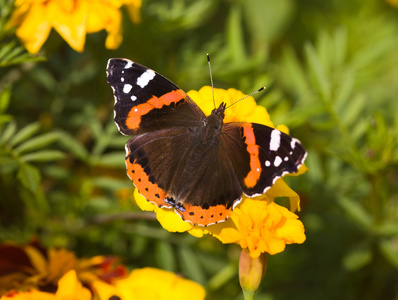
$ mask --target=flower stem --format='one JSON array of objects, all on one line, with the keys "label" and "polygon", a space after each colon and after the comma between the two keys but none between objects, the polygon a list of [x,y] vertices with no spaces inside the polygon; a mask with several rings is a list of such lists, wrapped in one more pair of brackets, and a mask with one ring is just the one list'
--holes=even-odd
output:
[{"label": "flower stem", "polygon": [[254,298],[255,291],[250,291],[243,289],[244,299],[245,300],[253,300]]}]

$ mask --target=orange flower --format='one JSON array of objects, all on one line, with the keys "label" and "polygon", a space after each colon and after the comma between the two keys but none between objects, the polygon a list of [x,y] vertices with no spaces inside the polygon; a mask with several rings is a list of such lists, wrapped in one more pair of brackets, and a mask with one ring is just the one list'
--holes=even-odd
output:
[{"label": "orange flower", "polygon": [[135,22],[139,21],[139,9],[141,5],[141,0],[100,0],[96,1],[84,0],[16,0],[15,5],[16,8],[13,14],[10,26],[17,26],[17,35],[25,45],[26,49],[32,53],[37,53],[47,39],[53,27],[74,50],[81,52],[84,48],[86,34],[106,30],[108,34],[105,45],[110,49],[114,49],[118,47],[122,41],[121,28],[122,15],[120,9],[122,5],[127,5],[130,14]]}]

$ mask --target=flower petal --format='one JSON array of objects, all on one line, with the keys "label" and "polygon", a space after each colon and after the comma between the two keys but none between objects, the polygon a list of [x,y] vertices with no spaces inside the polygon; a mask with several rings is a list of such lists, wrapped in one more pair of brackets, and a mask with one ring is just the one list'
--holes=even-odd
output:
[{"label": "flower petal", "polygon": [[47,17],[51,22],[53,26],[62,37],[73,49],[81,53],[84,49],[86,30],[86,18],[88,7],[86,1],[75,1],[75,6],[71,10],[67,10],[65,6],[62,5],[62,1],[51,1],[47,4],[48,6]]},{"label": "flower petal", "polygon": [[161,208],[158,207],[154,204],[149,202],[139,193],[136,188],[134,191],[134,198],[137,204],[142,210],[147,211],[154,211],[156,214],[158,220],[163,228],[171,232],[184,232],[193,228],[193,225],[188,222],[184,222],[180,217],[180,216],[175,213],[173,209]]},{"label": "flower petal", "polygon": [[[41,48],[44,43],[48,37],[51,30],[51,25],[49,21],[45,18],[42,17],[46,15],[46,8],[44,3],[34,3],[31,7],[26,13],[22,23],[19,27],[16,32],[17,35],[25,45],[25,48],[31,53],[37,53]],[[18,8],[15,13],[15,18],[21,18],[18,15]],[[25,5],[22,9],[26,10],[27,8]],[[13,21],[10,22],[13,23]]]},{"label": "flower petal", "polygon": [[184,300],[188,298],[194,300],[201,300],[205,298],[205,291],[202,286],[190,280],[184,279],[175,275],[174,273],[154,268],[145,268],[141,269],[137,269],[133,270],[128,278],[119,281],[115,284],[122,295],[122,299],[127,299],[148,300],[152,299],[157,300],[164,300],[169,299]]},{"label": "flower petal", "polygon": [[303,224],[299,221],[297,216],[284,207],[280,206],[273,202],[269,203],[265,201],[250,199],[245,199],[245,201],[231,213],[231,217],[237,229],[229,228],[224,228],[220,233],[213,235],[225,243],[238,243],[243,249],[248,248],[251,258],[257,258],[263,253],[275,254],[283,251],[286,244],[297,243],[302,243],[305,239]]},{"label": "flower petal", "polygon": [[284,180],[280,178],[274,184],[266,193],[266,197],[268,201],[273,201],[278,197],[287,197],[289,198],[290,206],[290,210],[294,212],[296,210],[300,211],[300,199],[299,195],[286,184]]},{"label": "flower petal", "polygon": [[59,280],[58,285],[58,289],[56,293],[57,299],[74,300],[91,300],[91,294],[89,290],[83,287],[81,283],[77,278],[76,271],[72,270],[67,273]]},{"label": "flower petal", "polygon": [[175,213],[173,209],[161,208],[157,210],[157,218],[162,227],[170,232],[184,232],[193,228],[193,226],[191,223],[183,221],[179,215]]},{"label": "flower petal", "polygon": [[132,22],[136,24],[140,23],[141,19],[140,10],[142,4],[141,0],[133,0],[132,3],[127,5],[127,7],[128,13]]}]

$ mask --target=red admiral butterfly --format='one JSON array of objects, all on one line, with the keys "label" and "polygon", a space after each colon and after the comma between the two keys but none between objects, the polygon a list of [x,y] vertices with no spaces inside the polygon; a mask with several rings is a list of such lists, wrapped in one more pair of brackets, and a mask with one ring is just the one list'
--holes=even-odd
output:
[{"label": "red admiral butterfly", "polygon": [[148,68],[130,60],[114,58],[108,61],[107,70],[107,81],[113,89],[115,101],[114,121],[123,135],[135,135],[126,143],[126,161],[127,173],[140,193],[150,202],[154,203],[160,207],[173,208],[182,219],[191,223],[205,226],[225,220],[236,205],[242,200],[242,192],[249,197],[257,196],[266,192],[278,178],[288,173],[296,173],[305,160],[307,153],[299,141],[276,129],[262,125],[248,122],[238,123],[223,123],[226,106],[223,102],[207,116],[187,94],[163,76]]}]

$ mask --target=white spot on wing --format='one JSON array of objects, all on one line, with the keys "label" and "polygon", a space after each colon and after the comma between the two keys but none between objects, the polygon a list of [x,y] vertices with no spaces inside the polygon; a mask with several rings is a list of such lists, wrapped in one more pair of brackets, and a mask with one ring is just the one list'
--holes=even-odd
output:
[{"label": "white spot on wing", "polygon": [[123,92],[126,93],[126,94],[130,92],[132,88],[132,85],[128,84],[125,84],[123,88]]},{"label": "white spot on wing", "polygon": [[297,144],[297,139],[293,138],[292,139],[290,145],[293,150],[295,147],[296,142]]},{"label": "white spot on wing", "polygon": [[121,77],[121,82],[124,82],[124,77]]},{"label": "white spot on wing", "polygon": [[142,88],[144,88],[155,76],[155,72],[152,70],[149,69],[145,71],[141,76],[137,78],[137,85],[138,85]]},{"label": "white spot on wing", "polygon": [[270,161],[267,160],[265,163],[265,166],[268,167],[271,165]]},{"label": "white spot on wing", "polygon": [[280,145],[280,138],[281,132],[278,130],[274,129],[271,133],[271,136],[270,143],[269,147],[271,151],[277,151],[279,149]]},{"label": "white spot on wing", "polygon": [[276,156],[274,161],[274,165],[275,167],[279,167],[279,166],[282,162],[282,160],[280,156]]},{"label": "white spot on wing", "polygon": [[290,159],[286,156],[284,159],[284,161],[288,161]]},{"label": "white spot on wing", "polygon": [[132,67],[133,63],[132,61],[128,60],[127,59],[127,63],[124,68],[127,69]]},{"label": "white spot on wing", "polygon": [[134,95],[133,95],[130,97],[132,101],[136,101],[137,99],[138,98]]}]

